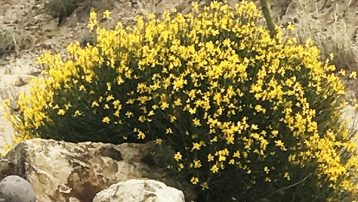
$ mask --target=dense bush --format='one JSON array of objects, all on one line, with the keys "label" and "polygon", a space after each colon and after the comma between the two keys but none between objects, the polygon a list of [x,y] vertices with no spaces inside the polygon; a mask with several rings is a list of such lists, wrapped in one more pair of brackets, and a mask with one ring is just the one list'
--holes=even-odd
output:
[{"label": "dense bush", "polygon": [[[33,80],[30,94],[21,96],[19,100],[19,112],[9,117],[18,133],[25,137],[50,138],[75,142],[82,141],[96,141],[116,143],[126,142],[142,142],[154,140],[159,144],[165,144],[175,151],[175,167],[184,174],[198,190],[202,190],[199,201],[230,201],[233,196],[240,201],[272,200],[277,201],[295,201],[350,200],[357,196],[356,173],[358,167],[355,143],[350,141],[346,125],[340,119],[345,89],[339,78],[334,75],[335,67],[319,60],[319,50],[309,41],[304,45],[297,44],[294,38],[283,40],[281,29],[273,40],[264,27],[258,24],[260,13],[253,3],[240,3],[234,8],[214,2],[200,12],[195,3],[191,14],[186,15],[178,14],[172,17],[168,11],[159,19],[152,15],[145,20],[138,16],[135,27],[126,27],[119,23],[114,30],[108,30],[97,24],[97,15],[92,11],[88,28],[96,33],[96,44],[81,48],[78,42],[69,46],[67,57],[45,54],[39,58],[39,63],[48,68],[44,77]],[[109,17],[109,12],[105,12],[103,17]]]}]

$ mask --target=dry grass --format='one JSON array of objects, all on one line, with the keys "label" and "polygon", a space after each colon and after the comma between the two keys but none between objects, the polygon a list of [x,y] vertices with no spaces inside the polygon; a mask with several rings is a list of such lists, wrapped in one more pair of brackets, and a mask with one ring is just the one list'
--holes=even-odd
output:
[{"label": "dry grass", "polygon": [[352,3],[352,0],[339,0],[335,1],[321,0],[317,1],[303,0],[293,0],[284,17],[283,22],[295,19],[297,23],[296,24],[297,29],[295,35],[303,42],[309,38],[313,39],[316,44],[321,50],[323,59],[328,58],[331,53],[333,53],[334,57],[332,61],[338,68],[345,68],[343,69],[358,71],[358,35],[357,31],[358,23],[355,19],[355,13],[358,8],[358,3]]}]

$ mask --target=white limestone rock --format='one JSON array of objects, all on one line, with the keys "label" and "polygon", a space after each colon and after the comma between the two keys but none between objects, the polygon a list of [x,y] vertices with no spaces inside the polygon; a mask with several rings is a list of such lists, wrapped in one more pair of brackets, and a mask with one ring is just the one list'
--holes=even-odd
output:
[{"label": "white limestone rock", "polygon": [[185,202],[184,196],[183,192],[174,188],[168,186],[161,182],[153,180],[141,179],[132,179],[112,185],[108,188],[98,193],[97,194],[92,202],[139,202],[137,201],[146,202]]}]

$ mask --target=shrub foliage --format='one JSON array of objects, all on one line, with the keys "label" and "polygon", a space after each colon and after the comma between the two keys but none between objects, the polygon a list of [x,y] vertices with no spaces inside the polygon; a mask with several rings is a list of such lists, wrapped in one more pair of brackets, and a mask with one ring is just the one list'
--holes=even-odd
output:
[{"label": "shrub foliage", "polygon": [[[201,200],[206,201],[222,200],[227,201],[234,197],[241,201],[256,201],[262,199],[281,201],[319,201],[329,198],[336,200],[349,200],[357,196],[357,185],[354,177],[357,173],[356,143],[350,141],[346,125],[340,118],[345,90],[341,80],[334,75],[335,67],[327,62],[318,61],[320,53],[310,40],[304,45],[297,44],[294,38],[283,40],[282,30],[277,29],[277,36],[272,39],[264,26],[259,25],[260,13],[253,3],[243,2],[232,8],[225,4],[214,2],[200,12],[196,3],[191,13],[185,15],[166,12],[159,18],[151,14],[145,19],[137,16],[135,27],[126,27],[119,22],[113,31],[102,27],[97,23],[97,13],[91,12],[88,26],[96,35],[96,44],[82,47],[76,42],[68,47],[66,58],[59,55],[44,54],[39,59],[39,63],[47,67],[44,78],[33,80],[30,94],[21,96],[19,100],[19,112],[8,117],[22,137],[39,137],[76,142],[83,141],[96,141],[116,143],[127,142],[144,142],[154,140],[159,144],[166,144],[176,152],[173,158],[177,170],[185,175],[195,187],[202,191]],[[103,18],[109,18],[109,12],[105,12]]]}]

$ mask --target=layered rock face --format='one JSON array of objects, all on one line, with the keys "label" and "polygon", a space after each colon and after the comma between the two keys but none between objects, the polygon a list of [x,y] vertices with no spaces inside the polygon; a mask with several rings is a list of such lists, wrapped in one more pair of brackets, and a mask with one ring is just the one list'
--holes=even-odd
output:
[{"label": "layered rock face", "polygon": [[36,194],[37,201],[81,201],[85,202],[92,201],[96,194],[114,184],[131,179],[149,178],[166,182],[171,180],[166,179],[158,169],[146,164],[148,156],[154,143],[138,144],[127,144],[115,145],[89,142],[81,143],[72,143],[60,142],[52,140],[33,139],[24,142],[20,144],[6,155],[1,167],[2,173],[2,177],[10,175],[17,175],[26,179],[31,183]]}]

